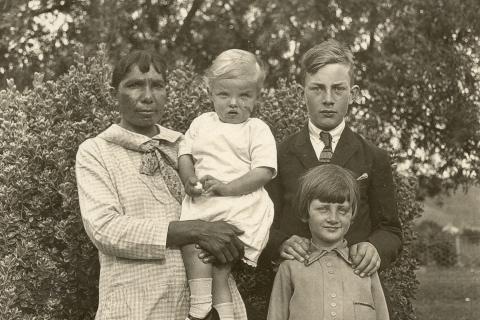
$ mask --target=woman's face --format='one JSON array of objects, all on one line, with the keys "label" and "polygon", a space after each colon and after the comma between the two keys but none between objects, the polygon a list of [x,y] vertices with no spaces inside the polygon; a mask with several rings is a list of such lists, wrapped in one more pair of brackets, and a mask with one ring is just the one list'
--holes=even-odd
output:
[{"label": "woman's face", "polygon": [[118,88],[117,97],[119,104],[119,109],[121,116],[120,126],[128,130],[151,137],[157,134],[156,124],[162,119],[166,98],[165,80],[161,74],[157,72],[153,66],[150,66],[148,72],[142,73],[139,69],[137,65],[132,65],[129,71],[120,83]]}]

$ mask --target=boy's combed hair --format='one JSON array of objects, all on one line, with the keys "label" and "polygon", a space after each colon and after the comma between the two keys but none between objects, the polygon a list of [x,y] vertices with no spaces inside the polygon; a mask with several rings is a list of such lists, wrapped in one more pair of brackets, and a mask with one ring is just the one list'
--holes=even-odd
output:
[{"label": "boy's combed hair", "polygon": [[134,50],[129,53],[125,56],[121,58],[115,66],[112,73],[112,79],[111,84],[116,92],[120,83],[130,71],[132,66],[136,65],[142,73],[148,73],[150,66],[153,66],[156,71],[163,76],[164,80],[166,80],[167,73],[167,69],[166,64],[162,57],[158,54],[156,52],[144,50]]},{"label": "boy's combed hair", "polygon": [[353,83],[354,67],[354,61],[353,54],[347,46],[334,39],[330,39],[328,40],[316,45],[307,51],[301,58],[301,76],[304,81],[306,74],[313,74],[326,65],[331,64],[338,63],[347,65],[349,68],[350,81]]},{"label": "boy's combed hair", "polygon": [[329,164],[325,164],[312,168],[300,177],[298,190],[296,196],[296,208],[299,216],[303,222],[307,222],[309,217],[309,207],[311,202],[316,199],[322,202],[333,203],[342,203],[347,200],[351,205],[353,218],[357,211],[360,194],[358,184],[351,171],[337,165]]},{"label": "boy's combed hair", "polygon": [[251,79],[257,83],[258,90],[262,89],[266,74],[265,67],[262,61],[257,56],[250,52],[238,49],[230,49],[223,52],[215,58],[210,67],[206,70],[204,78],[206,84],[209,89],[211,89],[212,82],[223,79]]}]

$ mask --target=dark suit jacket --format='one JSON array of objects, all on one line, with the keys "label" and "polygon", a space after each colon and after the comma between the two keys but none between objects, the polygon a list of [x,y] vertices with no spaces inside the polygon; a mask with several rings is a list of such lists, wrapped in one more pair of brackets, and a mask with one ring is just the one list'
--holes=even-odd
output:
[{"label": "dark suit jacket", "polygon": [[[361,197],[357,214],[346,236],[349,245],[365,241],[371,242],[376,248],[381,258],[381,270],[389,265],[396,257],[401,246],[401,226],[398,218],[390,159],[387,152],[377,147],[359,135],[353,132],[346,126],[335,149],[331,162],[353,171],[357,178],[366,172],[369,178],[359,181]],[[302,130],[288,138],[278,147],[278,176],[266,187],[275,205],[275,216],[271,231],[269,242],[262,258],[264,263],[278,258],[279,246],[293,234],[305,237],[311,237],[307,224],[301,221],[292,205],[298,186],[298,178],[309,169],[320,164],[316,156],[309,137],[308,124]]]}]

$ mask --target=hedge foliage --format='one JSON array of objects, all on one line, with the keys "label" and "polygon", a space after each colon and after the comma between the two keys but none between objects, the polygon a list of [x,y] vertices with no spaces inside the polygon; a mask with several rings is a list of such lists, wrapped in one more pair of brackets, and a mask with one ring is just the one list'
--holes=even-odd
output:
[{"label": "hedge foliage", "polygon": [[[84,232],[80,217],[74,170],[75,154],[80,143],[104,130],[117,118],[115,102],[110,93],[109,80],[111,70],[104,52],[101,48],[96,56],[85,60],[79,53],[75,57],[75,65],[64,75],[55,81],[43,82],[41,74],[35,74],[33,88],[20,93],[10,81],[7,90],[0,91],[0,237],[0,319],[64,319],[77,320],[93,319],[97,303],[98,265],[97,253]],[[414,272],[416,265],[409,245],[413,237],[411,223],[421,210],[415,199],[416,186],[412,179],[396,175],[397,195],[406,244],[401,256],[393,268],[383,274],[393,294],[395,320],[415,319],[411,303],[416,287]],[[163,125],[183,132],[195,116],[212,108],[198,76],[187,66],[181,65],[171,72],[168,84],[168,103]],[[294,82],[280,81],[278,86],[265,91],[255,113],[270,124],[278,141],[297,130],[306,121],[300,86]],[[265,295],[254,293],[265,281],[260,274],[256,277],[240,272],[238,281],[248,303],[264,308],[266,304]],[[362,130],[369,127],[357,118],[350,120]]]}]

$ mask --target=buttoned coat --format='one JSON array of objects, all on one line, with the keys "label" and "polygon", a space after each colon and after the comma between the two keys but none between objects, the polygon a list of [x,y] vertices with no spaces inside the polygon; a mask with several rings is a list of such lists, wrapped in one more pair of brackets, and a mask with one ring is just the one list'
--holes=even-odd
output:
[{"label": "buttoned coat", "polygon": [[344,245],[329,251],[325,250],[310,251],[310,257],[303,263],[296,260],[285,260],[280,266],[275,278],[269,305],[267,320],[293,320],[297,319],[308,320],[321,319],[344,320],[389,320],[389,316],[385,298],[377,272],[368,277],[360,277],[353,272],[348,254],[348,248]]},{"label": "buttoned coat", "polygon": [[[350,246],[357,243],[367,241],[373,244],[379,253],[381,260],[381,269],[385,268],[396,258],[401,247],[401,227],[398,216],[395,198],[395,193],[390,158],[387,152],[377,147],[346,126],[343,131],[333,154],[331,163],[344,167],[352,171],[359,182],[361,197],[357,214],[345,238]],[[293,234],[308,238],[312,237],[307,224],[301,221],[295,210],[293,201],[298,188],[298,178],[311,168],[320,165],[310,141],[308,125],[285,140],[278,148],[278,173],[276,178],[266,187],[274,203],[275,209],[275,217],[271,230],[269,242],[262,258],[263,263],[277,259],[280,245]]]}]

